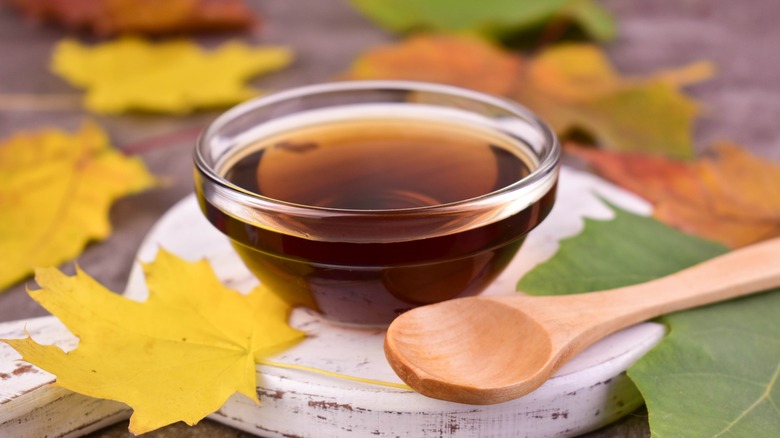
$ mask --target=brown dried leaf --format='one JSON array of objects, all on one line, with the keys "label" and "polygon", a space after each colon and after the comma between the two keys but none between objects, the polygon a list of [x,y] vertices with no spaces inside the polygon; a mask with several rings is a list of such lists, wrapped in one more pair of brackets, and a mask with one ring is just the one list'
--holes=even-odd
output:
[{"label": "brown dried leaf", "polygon": [[256,22],[257,18],[242,0],[46,0],[9,0],[26,15],[35,20],[57,23],[67,28],[77,30],[86,30],[102,36],[121,34],[159,34],[248,28]]}]

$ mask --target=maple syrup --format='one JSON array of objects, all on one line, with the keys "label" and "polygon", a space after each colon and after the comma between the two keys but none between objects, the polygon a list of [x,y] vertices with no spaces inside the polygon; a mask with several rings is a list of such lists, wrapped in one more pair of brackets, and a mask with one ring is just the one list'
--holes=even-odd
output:
[{"label": "maple syrup", "polygon": [[[501,208],[470,208],[488,194],[500,194],[526,178],[539,164],[532,148],[516,138],[461,120],[453,120],[450,113],[429,108],[399,108],[397,104],[385,107],[373,105],[318,111],[243,135],[240,146],[223,155],[213,169],[228,187],[252,199],[247,208],[234,209],[230,201],[216,202],[203,183],[204,176],[195,172],[201,206],[208,220],[228,237],[246,265],[259,279],[292,305],[303,305],[318,311],[330,320],[346,323],[381,325],[389,323],[397,315],[413,307],[480,292],[510,261],[525,237],[550,211],[555,197],[554,180],[523,203],[515,198],[502,201]],[[263,207],[274,203],[274,211]]]}]

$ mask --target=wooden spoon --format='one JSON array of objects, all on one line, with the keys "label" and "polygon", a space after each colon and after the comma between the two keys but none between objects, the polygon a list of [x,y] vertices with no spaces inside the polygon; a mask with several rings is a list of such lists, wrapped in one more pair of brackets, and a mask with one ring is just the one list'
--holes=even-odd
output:
[{"label": "wooden spoon", "polygon": [[641,284],[605,291],[574,295],[531,297],[523,295],[474,297],[456,299],[414,309],[399,316],[389,327],[385,341],[385,353],[391,366],[402,380],[417,391],[432,398],[471,404],[493,404],[515,399],[532,391],[544,383],[561,365],[598,340],[620,329],[663,314],[729,299],[780,286],[780,237],[731,252],[660,279]]}]

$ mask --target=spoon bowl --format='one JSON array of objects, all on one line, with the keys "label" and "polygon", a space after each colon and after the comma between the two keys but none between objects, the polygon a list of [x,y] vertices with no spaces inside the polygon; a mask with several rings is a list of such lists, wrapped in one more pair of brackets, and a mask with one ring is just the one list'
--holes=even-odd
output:
[{"label": "spoon bowl", "polygon": [[385,339],[385,353],[390,365],[404,382],[423,395],[449,401],[472,404],[491,404],[504,402],[525,395],[540,386],[563,364],[590,345],[615,331],[663,314],[738,297],[780,286],[780,237],[731,252],[662,278],[645,283],[606,291],[572,295],[537,297],[521,295],[462,298],[414,309],[398,317],[389,327]]},{"label": "spoon bowl", "polygon": [[[463,395],[459,401],[472,404],[481,404],[490,399],[489,395],[504,388],[516,391],[515,383],[535,381],[533,376],[551,365],[552,342],[545,328],[536,321],[505,302],[482,297],[472,299],[456,299],[420,308],[416,311],[402,314],[391,327],[386,338],[385,351],[396,373],[409,385],[424,394],[440,394],[452,387]],[[473,367],[474,358],[483,358],[477,368]],[[484,333],[488,333],[494,337],[485,343]],[[468,374],[461,373],[463,369],[472,369]],[[512,320],[512,324],[506,325],[506,320]],[[425,344],[424,350],[418,347]]]}]

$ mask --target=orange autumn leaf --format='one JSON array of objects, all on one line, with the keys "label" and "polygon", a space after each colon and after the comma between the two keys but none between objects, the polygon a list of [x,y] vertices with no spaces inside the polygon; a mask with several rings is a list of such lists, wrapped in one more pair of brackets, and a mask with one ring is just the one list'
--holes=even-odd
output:
[{"label": "orange autumn leaf", "polygon": [[53,22],[74,30],[87,30],[101,36],[121,34],[160,34],[176,32],[233,29],[242,29],[251,26],[257,19],[242,0],[46,0],[11,0],[25,15],[35,20]]},{"label": "orange autumn leaf", "polygon": [[377,47],[369,51],[355,61],[346,75],[349,79],[399,79],[446,83],[493,94],[502,95],[509,93],[520,71],[520,59],[496,47],[476,38],[432,35],[430,36],[414,36],[398,44]]},{"label": "orange autumn leaf", "polygon": [[704,61],[679,68],[663,70],[646,77],[626,77],[617,72],[602,49],[591,44],[571,44],[551,47],[532,57],[524,57],[475,38],[462,36],[424,35],[415,36],[394,45],[382,46],[368,51],[356,60],[345,76],[355,79],[404,79],[447,83],[508,97],[530,108],[562,135],[576,129],[584,130],[605,148],[631,151],[658,152],[671,156],[690,159],[693,155],[692,126],[699,111],[698,104],[679,91],[682,86],[708,79],[713,73],[712,65]]},{"label": "orange autumn leaf", "polygon": [[732,247],[738,247],[780,235],[780,163],[774,163],[755,156],[733,143],[722,142],[715,145],[709,153],[694,162],[682,162],[658,156],[635,153],[618,153],[571,145],[567,146],[567,151],[589,163],[598,173],[646,199],[654,204],[654,215],[660,220],[684,231],[721,242]]},{"label": "orange autumn leaf", "polygon": [[737,216],[745,216],[761,218],[770,221],[780,221],[780,163],[775,163],[751,154],[732,143],[722,142],[717,145],[715,151],[717,159],[704,160],[701,164],[701,172],[708,185],[715,189],[724,196],[713,199],[715,203],[714,208],[721,213]]}]

